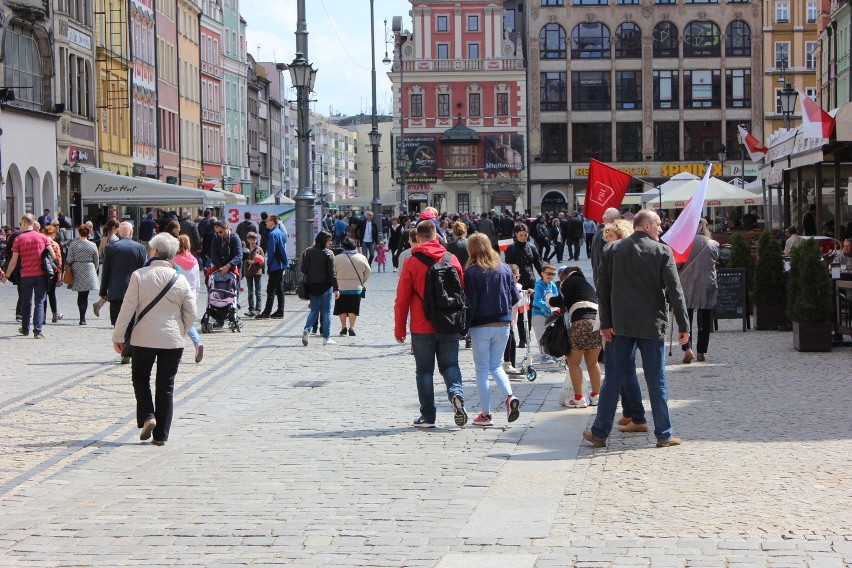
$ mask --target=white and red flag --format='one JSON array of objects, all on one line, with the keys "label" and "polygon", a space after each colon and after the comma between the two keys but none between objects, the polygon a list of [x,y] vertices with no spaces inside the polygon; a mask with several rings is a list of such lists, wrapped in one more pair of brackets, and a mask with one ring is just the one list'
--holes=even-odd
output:
[{"label": "white and red flag", "polygon": [[690,253],[701,217],[706,193],[712,168],[708,167],[694,194],[669,230],[662,236],[661,240],[669,245],[673,250],[676,263],[686,262]]},{"label": "white and red flag", "polygon": [[796,86],[796,90],[799,96],[802,108],[803,134],[804,138],[830,138],[834,130],[835,124],[835,120],[815,102]]},{"label": "white and red flag", "polygon": [[752,162],[757,162],[765,157],[768,151],[768,150],[756,137],[749,133],[740,125],[738,125],[738,130],[741,138],[744,142],[744,145],[750,156]]},{"label": "white and red flag", "polygon": [[584,216],[597,222],[602,222],[604,212],[611,207],[620,208],[626,192],[632,179],[632,176],[613,167],[591,158],[584,205],[583,210]]},{"label": "white and red flag", "polygon": [[508,238],[510,239],[502,239],[498,240],[498,247],[500,252],[504,252],[513,244],[514,240],[513,238]]}]

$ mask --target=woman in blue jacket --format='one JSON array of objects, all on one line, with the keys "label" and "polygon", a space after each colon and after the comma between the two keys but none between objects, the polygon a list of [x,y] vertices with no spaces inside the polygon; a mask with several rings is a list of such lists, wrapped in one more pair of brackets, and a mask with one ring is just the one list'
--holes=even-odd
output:
[{"label": "woman in blue jacket", "polygon": [[508,266],[500,261],[499,254],[492,248],[489,238],[480,232],[468,238],[467,249],[469,256],[466,266],[464,283],[468,306],[467,316],[470,329],[471,344],[475,367],[477,387],[481,404],[481,411],[473,420],[473,424],[483,426],[493,425],[490,409],[489,375],[493,378],[504,396],[508,422],[514,422],[519,417],[519,401],[513,394],[508,377],[503,369],[503,354],[508,340],[512,318],[512,306],[516,304],[519,298],[512,271]]}]

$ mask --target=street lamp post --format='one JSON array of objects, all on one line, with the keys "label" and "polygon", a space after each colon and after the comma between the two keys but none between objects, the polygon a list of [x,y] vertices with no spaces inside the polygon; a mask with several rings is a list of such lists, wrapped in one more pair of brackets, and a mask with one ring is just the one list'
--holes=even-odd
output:
[{"label": "street lamp post", "polygon": [[727,148],[725,144],[722,144],[719,149],[718,153],[718,157],[721,165],[722,173],[722,177],[724,177],[724,167],[727,160]]},{"label": "street lamp post", "polygon": [[784,87],[779,94],[782,111],[784,118],[784,126],[785,130],[789,130],[790,126],[790,118],[794,110],[797,97],[797,93],[786,80],[787,60],[786,56],[781,58],[781,75],[778,82],[784,84]]},{"label": "street lamp post", "polygon": [[372,152],[372,168],[373,196],[372,203],[373,219],[376,224],[379,236],[383,230],[382,203],[381,203],[379,182],[379,151],[381,136],[378,130],[377,91],[376,78],[375,51],[375,37],[374,0],[370,0],[371,62],[371,77],[372,97],[371,122],[372,126],[369,136]]}]

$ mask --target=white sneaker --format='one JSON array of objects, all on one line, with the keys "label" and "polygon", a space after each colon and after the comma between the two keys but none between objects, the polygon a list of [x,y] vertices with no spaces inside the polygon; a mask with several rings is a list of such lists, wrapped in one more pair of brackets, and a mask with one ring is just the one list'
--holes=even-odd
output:
[{"label": "white sneaker", "polygon": [[307,329],[303,331],[302,338],[302,342],[303,346],[307,346],[308,344],[309,332]]},{"label": "white sneaker", "polygon": [[323,344],[324,345],[335,345],[338,343],[332,339],[328,338],[330,339],[324,339]]},{"label": "white sneaker", "polygon": [[567,407],[570,408],[587,408],[588,404],[584,395],[582,398],[578,400],[572,397],[568,400]]},{"label": "white sneaker", "polygon": [[573,397],[573,390],[570,388],[566,388],[564,387],[560,389],[559,405],[564,407],[568,407],[568,400]]},{"label": "white sneaker", "polygon": [[598,404],[599,399],[599,395],[590,395],[589,400],[589,405],[592,406],[597,406]]},{"label": "white sneaker", "polygon": [[512,366],[510,362],[506,361],[504,361],[502,365],[503,365],[503,369],[505,373],[510,374],[515,374],[519,373],[518,369]]}]

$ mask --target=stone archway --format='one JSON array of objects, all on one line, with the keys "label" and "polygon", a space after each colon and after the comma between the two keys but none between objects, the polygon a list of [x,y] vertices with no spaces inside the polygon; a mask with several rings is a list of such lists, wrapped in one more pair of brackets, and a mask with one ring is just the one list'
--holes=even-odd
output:
[{"label": "stone archway", "polygon": [[559,190],[549,190],[542,196],[541,203],[541,212],[552,212],[556,213],[568,209],[568,200],[563,192]]},{"label": "stone archway", "polygon": [[23,200],[22,181],[18,167],[14,163],[9,165],[5,182],[4,196],[6,207],[6,224],[14,227],[24,212]]},{"label": "stone archway", "polygon": [[56,220],[58,212],[56,205],[56,197],[54,180],[51,172],[46,172],[41,185],[41,204],[37,211],[40,212],[46,209],[50,209],[52,218]]},{"label": "stone archway", "polygon": [[24,203],[24,213],[32,213],[37,217],[42,212],[41,203],[41,177],[38,171],[34,167],[30,167],[24,175],[23,193]]}]

